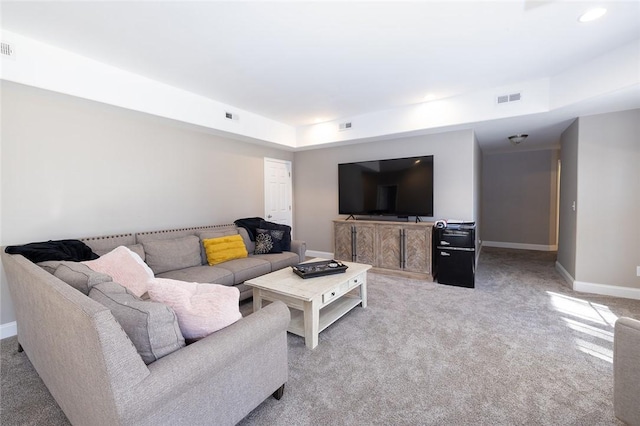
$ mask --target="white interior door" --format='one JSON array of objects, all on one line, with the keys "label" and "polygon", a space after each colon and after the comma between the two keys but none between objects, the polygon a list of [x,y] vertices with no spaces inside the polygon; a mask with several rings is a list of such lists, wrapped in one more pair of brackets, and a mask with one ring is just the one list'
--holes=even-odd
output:
[{"label": "white interior door", "polygon": [[265,158],[264,163],[265,203],[265,219],[268,221],[292,226],[292,191],[291,162],[277,159]]}]

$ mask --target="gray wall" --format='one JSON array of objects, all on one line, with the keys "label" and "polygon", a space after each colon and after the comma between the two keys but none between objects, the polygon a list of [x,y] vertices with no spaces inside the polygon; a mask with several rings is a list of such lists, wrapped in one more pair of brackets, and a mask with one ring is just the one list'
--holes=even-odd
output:
[{"label": "gray wall", "polygon": [[575,280],[583,282],[640,288],[640,277],[636,276],[636,268],[640,263],[640,109],[583,117],[579,119],[578,148],[578,199]]},{"label": "gray wall", "polygon": [[572,204],[577,201],[578,181],[578,149],[579,119],[577,119],[561,134],[561,162],[560,185],[559,227],[558,248],[557,262],[573,277],[575,277],[576,243],[577,217]]},{"label": "gray wall", "polygon": [[476,171],[480,163],[479,150],[472,131],[465,130],[446,133],[335,147],[296,152],[294,156],[294,192],[296,236],[306,241],[309,249],[333,253],[333,235],[332,220],[342,217],[338,215],[338,163],[429,155],[434,155],[434,218],[474,220],[478,218],[478,209],[474,207],[479,195],[477,190],[479,175]]},{"label": "gray wall", "polygon": [[483,157],[482,193],[483,241],[525,244],[544,246],[539,249],[555,249],[556,236],[557,172],[558,150],[540,150],[508,153],[485,153]]},{"label": "gray wall", "polygon": [[[241,217],[262,216],[264,212],[263,173],[263,157],[293,160],[293,153],[219,137],[177,122],[77,98],[7,82],[2,82],[1,153],[1,175],[0,244],[6,245],[62,238],[71,238],[177,227],[227,223]],[[5,324],[15,319],[4,276],[2,271],[0,323]]]}]

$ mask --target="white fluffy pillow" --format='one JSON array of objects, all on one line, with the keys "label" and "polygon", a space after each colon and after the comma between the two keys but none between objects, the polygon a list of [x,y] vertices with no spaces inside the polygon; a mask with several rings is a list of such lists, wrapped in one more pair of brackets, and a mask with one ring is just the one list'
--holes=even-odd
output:
[{"label": "white fluffy pillow", "polygon": [[206,284],[192,283],[170,279],[156,278],[149,282],[148,293],[152,301],[163,303],[171,307],[177,315],[179,325],[184,337],[190,339],[201,338],[228,326],[242,318],[239,308],[239,297],[240,293],[237,288],[216,284]]},{"label": "white fluffy pillow", "polygon": [[110,275],[114,282],[118,283],[125,287],[136,296],[140,297],[147,291],[148,285],[148,281],[155,277],[152,271],[144,262],[139,255],[124,246],[120,246],[109,252],[95,260],[81,262],[94,271]]}]

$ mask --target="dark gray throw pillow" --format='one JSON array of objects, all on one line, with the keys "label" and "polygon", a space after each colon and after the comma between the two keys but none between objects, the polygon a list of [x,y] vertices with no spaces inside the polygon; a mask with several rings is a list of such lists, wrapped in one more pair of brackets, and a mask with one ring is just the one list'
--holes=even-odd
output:
[{"label": "dark gray throw pillow", "polygon": [[282,253],[282,246],[284,231],[280,230],[270,230],[257,228],[255,234],[255,245],[254,254]]},{"label": "dark gray throw pillow", "polygon": [[278,224],[273,222],[261,221],[259,227],[260,229],[275,230],[283,231],[283,235],[281,247],[282,251],[291,251],[291,227],[287,225]]},{"label": "dark gray throw pillow", "polygon": [[37,264],[55,276],[88,296],[91,286],[105,282],[113,281],[109,275],[94,271],[84,264],[79,262],[65,261],[44,261]]},{"label": "dark gray throw pillow", "polygon": [[202,265],[202,260],[200,244],[200,238],[194,235],[170,239],[147,241],[142,243],[145,251],[145,261],[155,274],[182,269],[190,267]]},{"label": "dark gray throw pillow", "polygon": [[89,292],[89,297],[107,307],[131,340],[144,362],[148,364],[185,346],[185,341],[180,329],[175,312],[169,307],[161,303],[142,300],[131,293],[121,285],[113,282],[108,282],[94,285]]}]

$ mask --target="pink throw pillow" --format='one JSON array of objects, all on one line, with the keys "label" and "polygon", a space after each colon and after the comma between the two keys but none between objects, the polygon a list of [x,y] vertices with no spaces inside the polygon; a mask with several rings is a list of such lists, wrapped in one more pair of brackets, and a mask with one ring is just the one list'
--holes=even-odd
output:
[{"label": "pink throw pillow", "polygon": [[171,307],[177,315],[179,325],[184,337],[190,339],[201,338],[230,325],[242,318],[239,308],[239,297],[240,293],[237,288],[216,284],[207,284],[193,283],[169,279],[155,278],[149,282],[148,292],[151,300],[165,304]]},{"label": "pink throw pillow", "polygon": [[125,287],[135,295],[140,298],[148,289],[148,281],[154,277],[153,272],[140,257],[125,246],[120,246],[95,260],[81,262],[93,270],[110,275],[114,282],[118,283]]}]

